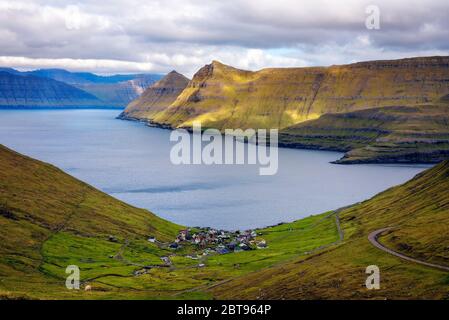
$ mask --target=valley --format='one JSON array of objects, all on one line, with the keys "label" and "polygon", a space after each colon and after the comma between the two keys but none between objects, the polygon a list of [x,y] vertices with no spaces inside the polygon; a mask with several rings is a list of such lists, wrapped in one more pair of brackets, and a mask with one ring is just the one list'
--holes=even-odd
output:
[{"label": "valley", "polygon": [[[211,244],[197,245],[178,237],[186,228],[163,220],[144,210],[138,209],[116,200],[69,176],[53,166],[25,157],[1,146],[0,151],[0,193],[1,205],[0,216],[1,232],[0,297],[10,299],[22,298],[67,299],[203,299],[220,298],[271,299],[402,298],[419,297],[439,299],[448,297],[447,272],[399,259],[373,246],[368,240],[368,234],[373,230],[387,226],[396,227],[379,238],[385,246],[421,260],[447,265],[447,217],[449,202],[446,192],[449,181],[449,162],[444,162],[424,172],[405,184],[388,190],[364,202],[290,223],[255,230],[255,243],[264,242],[266,246],[231,252],[220,252]],[[378,263],[382,271],[382,289],[377,292],[363,288],[365,266]],[[89,290],[72,291],[65,288],[65,267],[70,264],[80,266],[83,288],[89,285]],[[181,240],[176,247],[167,245],[177,238]],[[202,232],[191,227],[189,233]]]}]

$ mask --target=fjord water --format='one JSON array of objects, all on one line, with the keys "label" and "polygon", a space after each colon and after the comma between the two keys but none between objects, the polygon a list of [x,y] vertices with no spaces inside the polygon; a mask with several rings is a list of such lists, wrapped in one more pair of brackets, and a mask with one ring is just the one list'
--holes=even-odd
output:
[{"label": "fjord water", "polygon": [[148,127],[140,123],[114,119],[120,111],[114,110],[0,110],[0,143],[21,153],[55,165],[70,174],[117,198],[135,206],[148,209],[160,216],[177,223],[190,226],[208,226],[233,230],[267,226],[298,219],[313,214],[321,213],[367,199],[379,192],[408,180],[429,166],[417,165],[336,165],[328,163],[341,157],[341,153],[304,150],[279,149],[279,170],[275,176],[260,176],[258,165],[173,165],[170,160],[170,150],[174,143],[169,141],[170,131]]}]

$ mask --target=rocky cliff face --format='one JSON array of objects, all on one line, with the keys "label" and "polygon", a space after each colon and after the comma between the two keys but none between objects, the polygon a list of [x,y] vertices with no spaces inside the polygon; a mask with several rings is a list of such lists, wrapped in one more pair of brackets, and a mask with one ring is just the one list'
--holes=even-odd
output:
[{"label": "rocky cliff face", "polygon": [[55,80],[32,76],[15,75],[8,72],[0,72],[0,106],[7,107],[52,107],[95,106],[101,105],[101,101],[94,96],[84,91],[67,84]]},{"label": "rocky cliff face", "polygon": [[124,118],[128,118],[148,120],[152,120],[157,114],[166,109],[173,104],[182,91],[185,89],[189,82],[189,79],[173,70],[162,79],[146,89],[140,97],[130,103],[120,117]]},{"label": "rocky cliff face", "polygon": [[179,96],[173,104],[155,116],[154,121],[173,127],[190,127],[193,121],[201,121],[205,127],[228,128],[284,128],[308,120],[315,119],[326,113],[339,113],[393,105],[416,105],[430,102],[449,92],[449,57],[426,57],[387,61],[364,62],[347,65],[326,67],[266,69],[256,72],[235,69],[215,61],[199,70],[187,87]]}]

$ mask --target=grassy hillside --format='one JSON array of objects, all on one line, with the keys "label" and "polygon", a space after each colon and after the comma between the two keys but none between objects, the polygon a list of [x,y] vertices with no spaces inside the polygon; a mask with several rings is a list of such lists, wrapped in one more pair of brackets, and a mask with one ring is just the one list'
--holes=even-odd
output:
[{"label": "grassy hillside", "polygon": [[[267,249],[219,255],[214,253],[203,255],[208,249],[186,244],[179,250],[168,249],[168,244],[173,242],[178,232],[182,227],[165,221],[146,211],[129,206],[73,178],[52,166],[21,155],[1,146],[0,151],[0,226],[2,231],[0,235],[0,298],[89,299],[110,299],[211,298],[203,289],[207,286],[255,271],[302,255],[339,240],[334,217],[327,214],[313,216],[297,222],[259,230],[259,235],[269,243]],[[83,286],[91,284],[93,291],[70,291],[65,288],[65,267],[74,264],[80,267]],[[169,268],[161,262],[161,257],[170,257],[172,264]],[[147,242],[148,236],[155,236],[158,241],[154,243]],[[145,271],[144,266],[153,266]],[[197,260],[188,256],[198,256]],[[114,237],[114,241],[110,241],[110,236]]]},{"label": "grassy hillside", "polygon": [[120,116],[120,118],[128,119],[153,120],[157,114],[164,110],[175,101],[181,92],[185,89],[189,82],[189,79],[175,71],[169,73],[162,79],[158,81],[146,89],[140,97],[131,102]]},{"label": "grassy hillside", "polygon": [[[449,163],[444,163],[423,173],[404,185],[385,191],[372,199],[354,206],[313,216],[294,222],[257,230],[257,241],[265,240],[268,248],[223,254],[211,251],[215,246],[200,247],[184,242],[181,248],[174,250],[168,247],[182,227],[165,221],[146,211],[129,206],[73,178],[52,166],[18,154],[4,147],[0,147],[0,288],[0,298],[79,299],[187,299],[236,298],[408,298],[449,298],[448,273],[400,260],[372,246],[367,239],[368,233],[381,228],[396,227],[380,239],[384,245],[411,256],[430,262],[449,265],[447,227],[449,208],[447,192],[449,185]],[[74,264],[81,268],[82,289],[87,285],[92,285],[92,291],[70,291],[65,288],[65,267]],[[382,291],[368,292],[363,287],[366,276],[363,271],[369,264],[378,264],[382,272]],[[169,257],[171,264],[166,266],[162,261],[162,257]],[[155,236],[157,240],[154,244],[147,240],[149,236]]]},{"label": "grassy hillside", "polygon": [[438,105],[431,104],[422,106],[390,107],[376,108],[345,113],[326,114],[317,119],[298,124],[282,130],[279,137],[281,145],[289,147],[320,149],[343,151],[348,153],[336,163],[356,163],[379,162],[383,163],[394,162],[438,162],[449,158],[449,105],[442,104]]},{"label": "grassy hillside", "polygon": [[[378,249],[369,242],[367,237],[371,232],[388,227],[394,228],[380,236],[380,242],[387,247],[411,257],[449,267],[449,195],[449,162],[446,161],[422,173],[403,185],[392,188],[364,202],[342,210],[339,215],[344,236],[344,241],[338,245],[305,259],[300,259],[239,278],[212,289],[211,293],[218,298],[313,299],[317,298],[332,299],[370,298],[375,299],[408,299],[412,298],[427,299],[449,299],[449,275],[447,271],[442,271],[403,260]],[[366,290],[364,285],[367,277],[365,270],[368,265],[378,265],[381,272],[381,290]]]},{"label": "grassy hillside", "polygon": [[[122,275],[130,273],[130,267],[109,257],[117,253],[125,240],[135,243],[144,242],[148,235],[153,235],[162,241],[173,238],[181,227],[163,220],[144,210],[134,208],[94,189],[90,186],[73,178],[54,167],[18,154],[0,145],[0,230],[0,296],[9,294],[10,290],[12,296],[50,297],[57,292],[62,292],[70,296],[70,292],[63,292],[64,283],[59,280],[64,274],[66,265],[76,264],[88,271],[84,278],[112,273]],[[152,258],[152,248],[148,248],[147,253],[141,258]],[[119,239],[119,244],[108,240],[110,235]]]},{"label": "grassy hillside", "polygon": [[449,57],[428,57],[386,61],[376,61],[337,66],[326,67],[265,69],[255,72],[241,70],[227,66],[215,61],[199,70],[177,100],[164,111],[156,116],[154,121],[173,127],[190,127],[193,121],[201,121],[205,127],[226,128],[284,128],[305,121],[317,118],[326,113],[338,113],[394,105],[415,105],[431,102],[449,92]]}]

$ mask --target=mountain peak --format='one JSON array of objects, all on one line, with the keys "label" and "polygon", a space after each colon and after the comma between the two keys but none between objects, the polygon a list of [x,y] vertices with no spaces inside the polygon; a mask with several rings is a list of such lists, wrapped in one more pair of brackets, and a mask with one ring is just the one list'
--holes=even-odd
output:
[{"label": "mountain peak", "polygon": [[225,65],[221,62],[217,60],[213,60],[211,64],[214,66],[223,66]]},{"label": "mountain peak", "polygon": [[151,119],[159,112],[164,110],[170,106],[187,86],[190,80],[188,78],[174,70],[163,77],[163,78],[146,89],[141,96],[136,99],[129,104],[121,116],[123,118],[130,118]]},{"label": "mountain peak", "polygon": [[182,86],[184,85],[184,81],[186,84],[189,80],[188,78],[183,75],[179,73],[175,70],[173,70],[166,75],[159,81],[155,84],[155,86],[163,84],[166,85],[168,84],[169,85],[172,83],[179,82],[180,80]]}]

